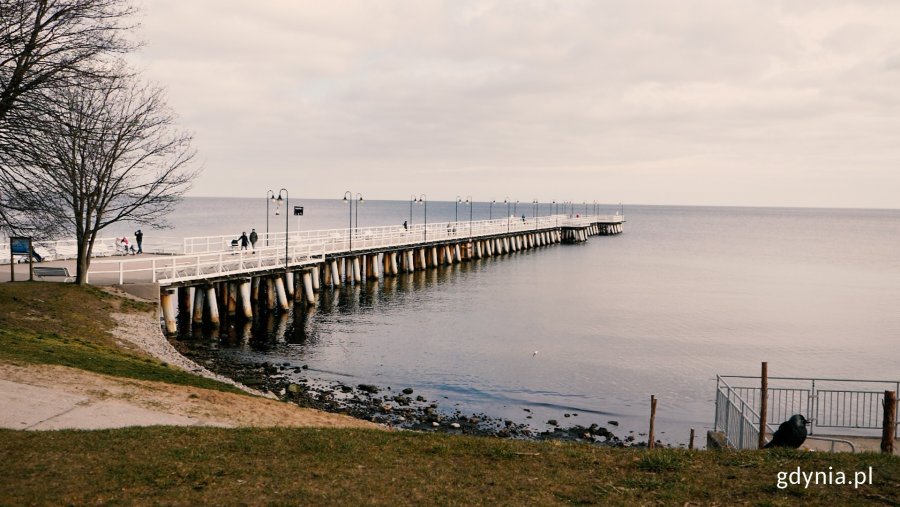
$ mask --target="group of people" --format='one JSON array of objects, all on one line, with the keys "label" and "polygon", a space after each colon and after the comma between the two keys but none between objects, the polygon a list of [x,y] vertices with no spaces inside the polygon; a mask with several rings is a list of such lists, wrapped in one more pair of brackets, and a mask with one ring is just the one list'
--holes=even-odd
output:
[{"label": "group of people", "polygon": [[128,238],[124,236],[116,241],[118,249],[122,250],[123,255],[129,255],[127,254],[135,255],[143,253],[142,250],[142,243],[143,235],[142,231],[139,229],[134,232],[135,241],[136,245],[130,244]]},{"label": "group of people", "polygon": [[255,246],[258,240],[258,235],[254,227],[248,237],[247,232],[242,232],[241,236],[237,239],[232,241],[232,247],[238,247],[239,245],[240,250],[247,250],[249,245],[252,249],[252,252],[255,253]]}]

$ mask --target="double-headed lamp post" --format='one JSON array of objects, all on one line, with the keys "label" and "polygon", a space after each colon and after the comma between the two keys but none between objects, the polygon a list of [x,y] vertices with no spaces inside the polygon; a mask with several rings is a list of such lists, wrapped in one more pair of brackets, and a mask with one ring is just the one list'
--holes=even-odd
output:
[{"label": "double-headed lamp post", "polygon": [[347,232],[350,236],[350,251],[353,252],[353,201],[356,201],[356,226],[359,227],[359,203],[361,203],[363,199],[361,195],[357,192],[355,200],[353,197],[353,192],[347,190],[344,194],[344,200],[349,206],[347,210],[347,216],[348,226]]},{"label": "double-headed lamp post", "polygon": [[535,231],[538,227],[538,223],[537,219],[539,210],[539,202],[535,197],[532,202],[533,206],[535,226]]},{"label": "double-headed lamp post", "polygon": [[[289,239],[288,235],[289,231],[289,214],[287,211],[289,203],[289,194],[286,188],[281,188],[278,193],[276,198],[276,194],[271,190],[268,191],[267,195],[275,206],[275,213],[276,217],[280,214],[280,210],[283,204],[286,210],[285,215],[285,269],[288,270],[289,260],[288,250],[289,248]],[[267,202],[267,245],[268,243],[268,200]]]}]

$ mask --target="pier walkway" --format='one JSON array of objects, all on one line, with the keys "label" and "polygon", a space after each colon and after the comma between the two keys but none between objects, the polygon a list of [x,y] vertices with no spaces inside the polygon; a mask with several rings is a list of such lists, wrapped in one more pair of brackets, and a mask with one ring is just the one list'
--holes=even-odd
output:
[{"label": "pier walkway", "polygon": [[[158,284],[167,332],[176,332],[175,315],[193,316],[193,322],[219,324],[219,314],[236,315],[252,319],[255,302],[264,302],[263,310],[288,309],[290,300],[315,305],[317,291],[323,286],[359,283],[366,280],[498,255],[559,243],[580,243],[595,235],[613,235],[623,232],[624,215],[584,216],[553,215],[528,219],[509,217],[491,220],[429,223],[412,226],[391,226],[262,234],[254,250],[233,247],[234,236],[186,237],[178,248],[169,243],[165,250],[149,254],[92,259],[86,282],[93,284]],[[75,260],[53,260],[37,264],[42,267],[67,267],[74,277]],[[16,266],[17,280],[27,279],[27,263]],[[10,279],[7,268],[0,279]]]}]

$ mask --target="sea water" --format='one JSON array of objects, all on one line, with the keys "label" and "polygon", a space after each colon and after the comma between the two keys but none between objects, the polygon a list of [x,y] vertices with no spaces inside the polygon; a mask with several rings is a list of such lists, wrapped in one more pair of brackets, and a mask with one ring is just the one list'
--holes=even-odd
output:
[{"label": "sea water", "polygon": [[[249,344],[224,340],[211,353],[231,361],[266,361],[309,366],[309,374],[318,378],[412,389],[446,408],[512,419],[543,430],[549,418],[570,424],[607,426],[619,436],[647,431],[650,394],[658,396],[657,435],[671,443],[685,443],[690,426],[701,432],[712,425],[716,374],[758,374],[760,361],[768,361],[771,376],[900,379],[900,214],[899,210],[627,206],[624,234],[595,237],[576,245],[556,245],[399,277],[325,293],[314,312],[270,328],[259,326]],[[289,216],[289,230],[346,227],[358,217],[359,227],[413,223],[459,220],[478,219],[564,212],[553,204],[507,204],[436,202],[412,204],[408,201],[366,201],[352,208],[340,200],[294,200],[290,205],[304,205],[303,217]],[[265,199],[187,199],[172,216],[173,231],[145,233],[145,248],[157,234],[178,236],[265,231]],[[284,216],[269,208],[270,230],[284,231]],[[592,204],[577,204],[565,213],[593,212]],[[598,206],[603,214],[620,210],[618,204]]]}]

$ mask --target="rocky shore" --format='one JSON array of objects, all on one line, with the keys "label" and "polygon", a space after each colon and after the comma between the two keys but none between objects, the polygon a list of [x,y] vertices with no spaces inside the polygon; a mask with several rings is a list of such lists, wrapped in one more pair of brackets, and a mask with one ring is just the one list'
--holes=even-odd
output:
[{"label": "rocky shore", "polygon": [[[220,360],[214,357],[199,357],[196,351],[182,350],[194,361],[203,364],[209,369],[259,391],[272,393],[283,401],[328,412],[345,414],[398,429],[533,440],[556,440],[590,442],[599,445],[619,447],[645,446],[647,442],[638,442],[633,433],[621,439],[606,426],[596,425],[564,424],[579,414],[562,414],[562,421],[553,419],[536,423],[549,429],[541,430],[530,425],[493,417],[483,413],[465,415],[458,410],[448,410],[437,400],[430,400],[407,387],[378,386],[370,384],[350,384],[319,378],[305,366],[297,367],[287,363],[275,364],[267,362],[237,364]],[[608,421],[608,426],[618,426],[617,421]]]}]

